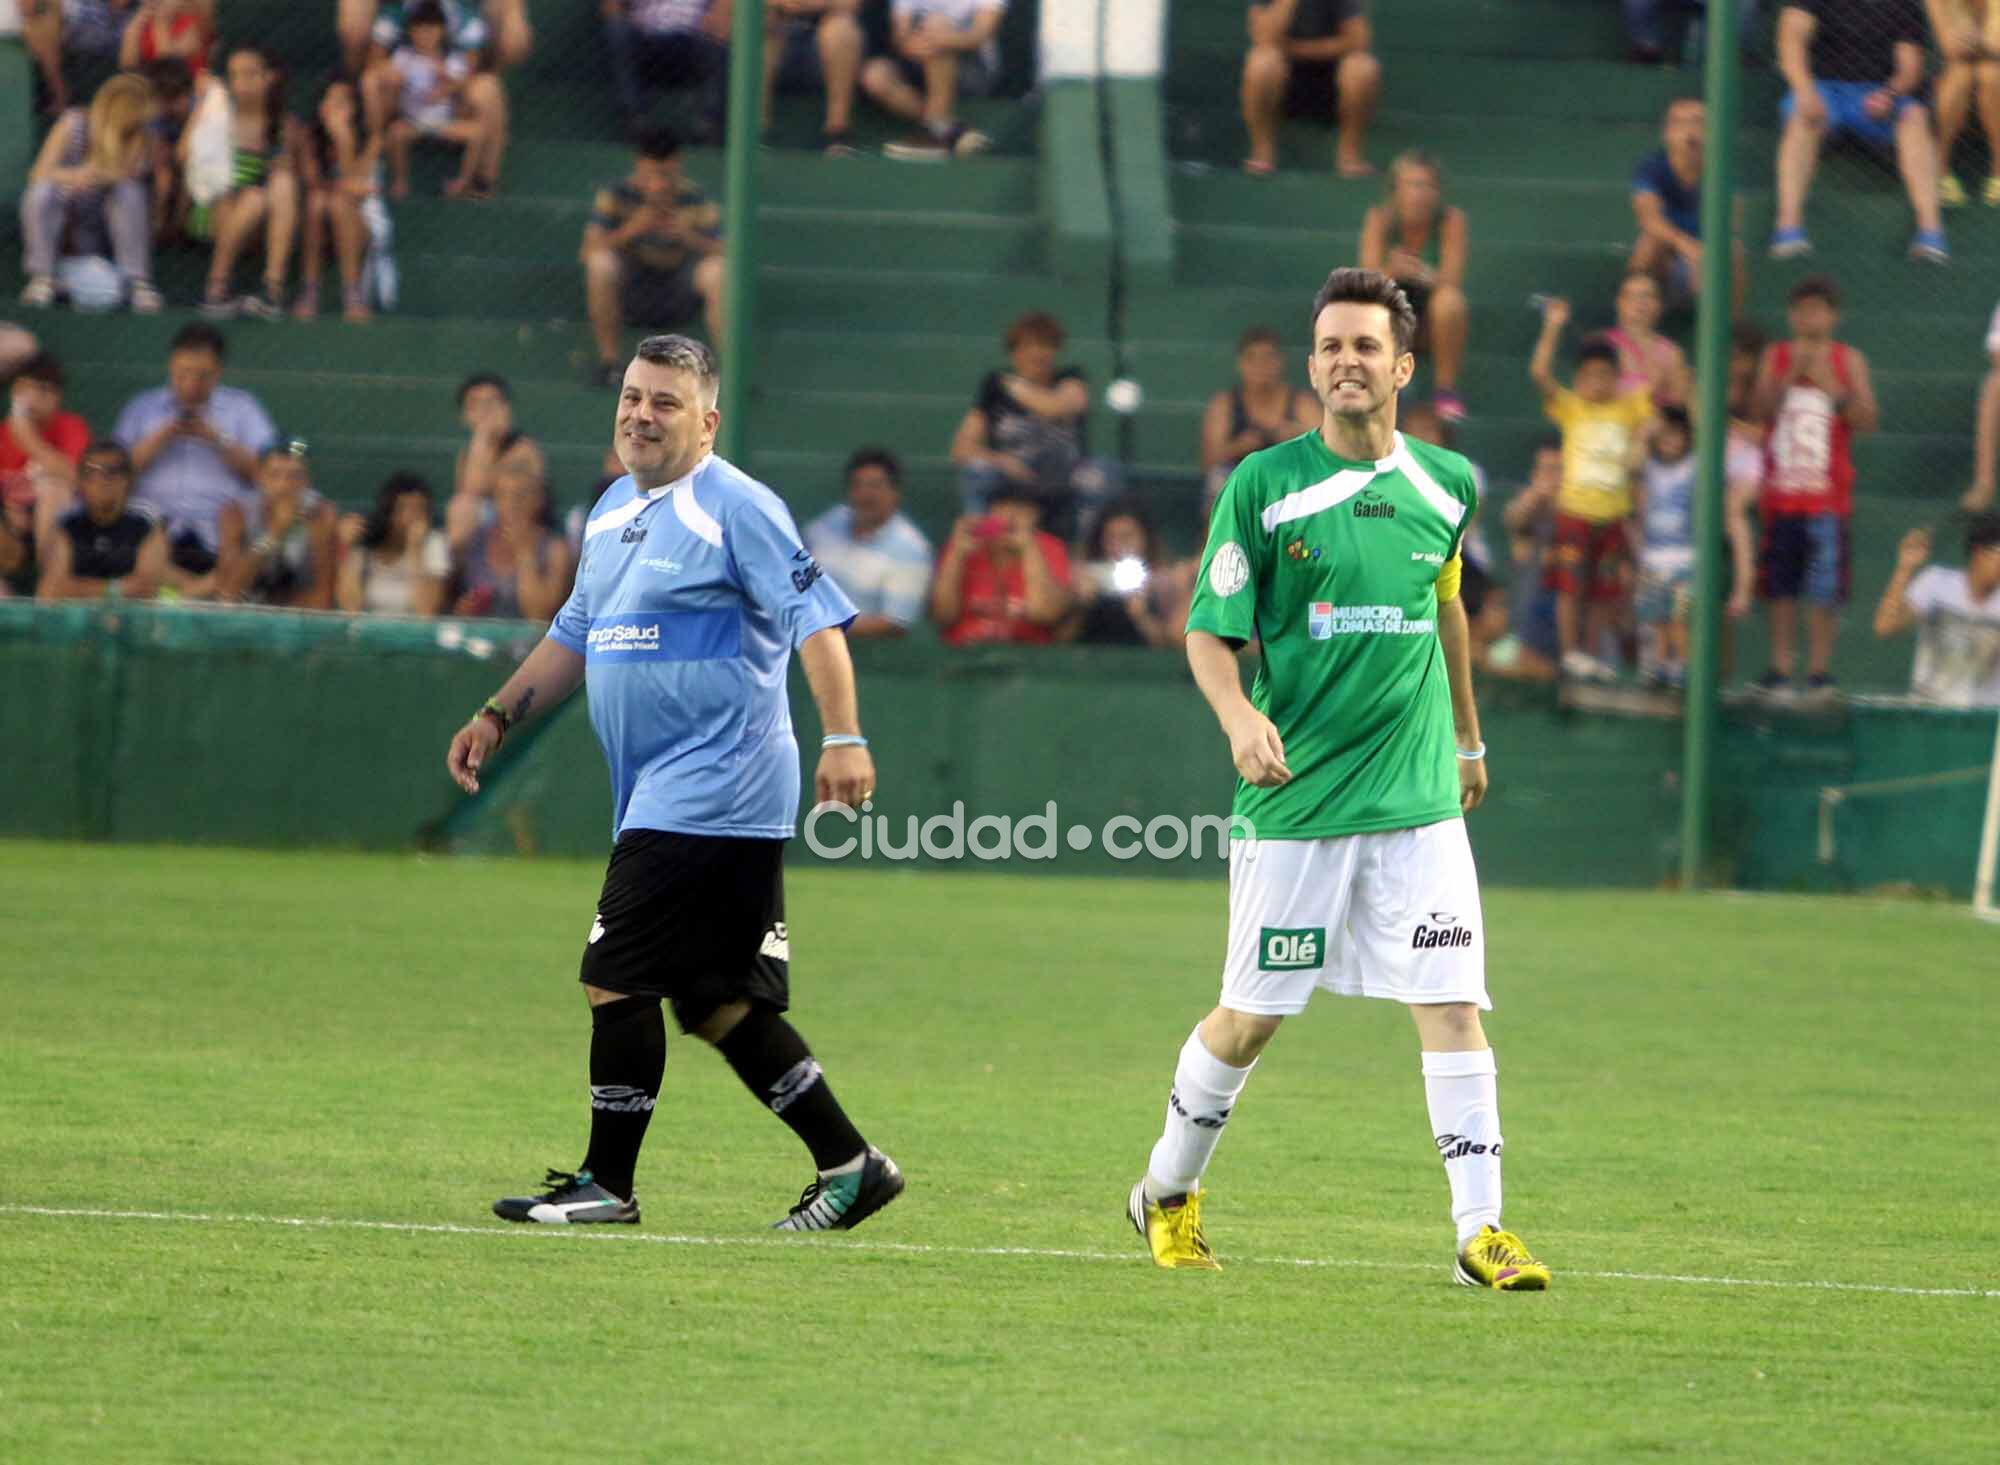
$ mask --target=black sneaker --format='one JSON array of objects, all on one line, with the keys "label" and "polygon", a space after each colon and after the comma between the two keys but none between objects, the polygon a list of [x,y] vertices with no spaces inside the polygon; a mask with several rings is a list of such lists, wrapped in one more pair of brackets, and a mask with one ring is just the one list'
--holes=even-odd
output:
[{"label": "black sneaker", "polygon": [[1840,689],[1837,682],[1830,674],[1816,673],[1808,677],[1805,694],[1809,700],[1832,702],[1840,698]]},{"label": "black sneaker", "polygon": [[1750,690],[1755,694],[1768,697],[1783,697],[1789,695],[1791,691],[1790,679],[1787,674],[1771,669],[1750,683]]},{"label": "black sneaker", "polygon": [[550,1169],[544,1179],[550,1190],[539,1196],[501,1198],[492,1205],[494,1214],[504,1220],[548,1224],[612,1223],[635,1224],[641,1219],[636,1196],[624,1201],[595,1182],[588,1171],[575,1174]]},{"label": "black sneaker", "polygon": [[802,1232],[851,1229],[895,1199],[904,1190],[905,1178],[892,1160],[870,1145],[860,1170],[816,1180],[805,1189],[796,1205],[772,1229]]}]

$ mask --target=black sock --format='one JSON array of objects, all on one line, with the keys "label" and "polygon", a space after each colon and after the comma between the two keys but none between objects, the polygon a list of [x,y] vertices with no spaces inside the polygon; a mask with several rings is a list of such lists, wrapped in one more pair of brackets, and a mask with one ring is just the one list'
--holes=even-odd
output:
[{"label": "black sock", "polygon": [[798,1135],[808,1148],[818,1171],[828,1171],[850,1162],[866,1148],[866,1142],[842,1110],[801,1036],[782,1016],[762,1006],[757,1006],[715,1045],[747,1087]]},{"label": "black sock", "polygon": [[633,996],[593,1006],[589,1072],[592,1119],[589,1149],[583,1165],[598,1184],[622,1198],[631,1198],[635,1165],[662,1081],[665,1059],[666,1030],[658,998]]}]

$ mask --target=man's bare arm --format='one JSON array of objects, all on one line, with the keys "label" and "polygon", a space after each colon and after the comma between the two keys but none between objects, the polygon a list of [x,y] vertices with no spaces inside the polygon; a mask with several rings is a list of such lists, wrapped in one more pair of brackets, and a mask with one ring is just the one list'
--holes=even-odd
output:
[{"label": "man's bare arm", "polygon": [[[506,713],[508,732],[537,716],[544,715],[565,700],[583,681],[586,661],[582,655],[550,637],[543,639],[493,698]],[[447,752],[447,769],[453,779],[468,793],[478,793],[478,772],[504,736],[499,721],[483,712],[474,715],[456,734]]]},{"label": "man's bare arm", "polygon": [[[1469,621],[1462,599],[1456,595],[1438,605],[1437,632],[1444,656],[1452,706],[1455,739],[1459,750],[1470,751],[1483,749],[1472,679]],[[1462,810],[1468,813],[1482,802],[1487,788],[1484,758],[1458,759]]]}]

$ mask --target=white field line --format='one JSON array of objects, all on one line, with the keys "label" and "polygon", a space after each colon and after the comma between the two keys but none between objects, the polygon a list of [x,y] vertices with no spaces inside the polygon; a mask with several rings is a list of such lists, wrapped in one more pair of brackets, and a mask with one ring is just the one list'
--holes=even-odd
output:
[{"label": "white field line", "polygon": [[[0,1203],[0,1214],[53,1218],[286,1227],[313,1230],[359,1230],[399,1233],[457,1235],[507,1239],[554,1234],[595,1241],[691,1247],[797,1248],[810,1242],[806,1237],[720,1236],[649,1233],[597,1227],[575,1229],[538,1226],[468,1225],[322,1217],[302,1217],[49,1207]],[[1561,1277],[1715,1287],[1738,1287],[1928,1297],[2000,1298],[2000,1288],[1924,1287],[1818,1280],[1793,1280],[1607,1270],[1556,1269]],[[1137,1251],[1118,1252],[1020,1247],[967,1247],[845,1239],[835,1243],[841,1251],[882,1254],[1047,1259],[1138,1264]],[[1423,1271],[1440,1270],[1439,1264],[1343,1258],[1235,1257],[1227,1259],[1254,1265],[1306,1268]]]}]

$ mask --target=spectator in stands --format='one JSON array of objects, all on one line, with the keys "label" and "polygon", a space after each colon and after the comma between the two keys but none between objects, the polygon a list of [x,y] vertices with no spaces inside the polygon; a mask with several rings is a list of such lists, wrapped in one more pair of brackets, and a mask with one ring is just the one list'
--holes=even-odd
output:
[{"label": "spectator in stands", "polygon": [[1359,247],[1361,266],[1390,274],[1403,290],[1419,319],[1418,349],[1430,358],[1434,397],[1440,418],[1449,423],[1462,420],[1466,412],[1456,387],[1467,344],[1469,312],[1463,286],[1467,259],[1467,222],[1463,209],[1444,203],[1441,167],[1421,149],[1401,153],[1389,167],[1387,201],[1371,207],[1363,217]]},{"label": "spectator in stands", "polygon": [[[441,0],[453,49],[480,54],[502,69],[517,66],[532,53],[534,37],[524,0]],[[381,5],[378,0],[338,0],[336,25],[347,75],[362,76],[370,61],[390,55],[406,38],[410,5],[395,3]]]},{"label": "spectator in stands", "polygon": [[81,502],[64,512],[43,540],[44,554],[36,596],[43,600],[101,599],[114,595],[127,599],[148,599],[159,593],[167,565],[166,535],[155,514],[131,504],[132,473],[129,455],[115,441],[92,444],[84,454],[79,477]]},{"label": "spectator in stands", "polygon": [[1009,328],[1004,339],[1012,370],[988,372],[954,437],[950,456],[960,469],[962,508],[969,514],[983,509],[999,486],[1014,487],[1041,507],[1043,525],[1067,539],[1105,494],[1107,470],[1086,457],[1085,424],[1091,394],[1081,369],[1056,363],[1067,334],[1056,316],[1038,311],[1022,315]]},{"label": "spectator in stands", "polygon": [[[286,112],[284,74],[258,45],[238,44],[227,54],[224,88],[205,87],[197,110],[226,107],[233,166],[231,187],[210,209],[193,215],[197,233],[208,233],[214,241],[202,306],[203,313],[219,320],[239,314],[270,321],[283,315],[285,287],[299,214],[298,158],[304,142],[301,125]],[[231,285],[237,261],[262,231],[266,245],[262,293],[235,297]],[[183,137],[183,152],[190,150],[202,123],[198,114]]]},{"label": "spectator in stands", "polygon": [[1371,50],[1372,31],[1361,0],[1252,0],[1247,13],[1250,45],[1241,79],[1242,110],[1249,136],[1249,152],[1243,166],[1252,175],[1268,175],[1277,168],[1280,125],[1286,116],[1320,121],[1337,116],[1336,171],[1343,177],[1364,177],[1374,172],[1365,154],[1366,133],[1381,93],[1382,67]]},{"label": "spectator in stands", "polygon": [[1694,510],[1696,474],[1691,423],[1685,407],[1662,406],[1635,489],[1635,517],[1640,539],[1634,611],[1639,630],[1641,673],[1650,680],[1674,688],[1685,686],[1688,637],[1688,608],[1693,589],[1695,566]]},{"label": "spectator in stands", "polygon": [[1000,56],[996,37],[1006,9],[1006,0],[891,0],[891,55],[872,58],[862,70],[862,89],[883,109],[900,118],[919,124],[920,130],[909,138],[885,145],[884,156],[909,161],[929,161],[979,153],[991,146],[989,136],[957,119],[958,98],[990,96],[998,83]]},{"label": "spectator in stands", "polygon": [[1921,0],[1786,0],[1777,17],[1778,66],[1791,90],[1779,109],[1784,126],[1777,155],[1777,209],[1769,253],[1774,258],[1795,258],[1812,250],[1804,225],[1805,204],[1822,145],[1848,134],[1878,150],[1891,147],[1917,222],[1908,253],[1912,260],[1941,264],[1950,261],[1939,211],[1937,148],[1920,94],[1924,83],[1926,27]]},{"label": "spectator in stands", "polygon": [[1077,604],[1060,631],[1061,639],[1091,644],[1180,648],[1185,641],[1186,602],[1180,598],[1185,576],[1169,576],[1170,565],[1160,538],[1142,504],[1129,498],[1108,506],[1085,542],[1085,563],[1079,568]]},{"label": "spectator in stands", "polygon": [[697,118],[695,141],[706,144],[720,141],[724,122],[729,39],[733,15],[733,0],[601,0],[605,43],[616,101],[628,131],[636,138],[646,128],[647,100],[641,81],[692,91]]},{"label": "spectator in stands", "polygon": [[120,70],[134,73],[147,64],[161,60],[178,62],[186,71],[191,84],[198,84],[208,68],[210,53],[215,43],[214,0],[145,0],[124,29],[119,52]]},{"label": "spectator in stands", "polygon": [[850,456],[845,469],[846,503],[831,508],[806,525],[803,536],[807,548],[858,609],[857,618],[846,628],[849,639],[902,636],[924,611],[933,553],[929,540],[900,509],[902,470],[894,454],[880,447],[863,447]]},{"label": "spectator in stands", "polygon": [[574,555],[565,537],[557,529],[544,477],[524,460],[503,461],[495,470],[494,515],[491,523],[477,527],[453,545],[458,593],[454,614],[548,621],[570,592],[575,563]]},{"label": "spectator in stands", "polygon": [[1236,350],[1237,385],[1212,393],[1202,417],[1201,448],[1205,504],[1212,504],[1237,464],[1250,454],[1317,428],[1324,414],[1314,394],[1287,381],[1281,335],[1271,326],[1257,325],[1242,332]]},{"label": "spectator in stands", "polygon": [[1035,528],[1039,513],[1037,502],[1012,481],[1001,480],[986,514],[960,516],[941,555],[931,588],[930,609],[945,642],[955,647],[991,643],[1048,645],[1072,607],[1071,572],[1063,541]]},{"label": "spectator in stands", "polygon": [[1788,690],[1794,666],[1799,600],[1808,602],[1808,694],[1830,696],[1838,691],[1829,668],[1849,587],[1854,469],[1850,442],[1855,434],[1873,432],[1879,424],[1879,409],[1866,356],[1833,338],[1839,323],[1839,292],[1831,277],[1813,274],[1795,284],[1787,297],[1792,339],[1767,348],[1758,372],[1753,411],[1768,428],[1766,464],[1760,507],[1762,538],[1759,587],[1769,613],[1771,668],[1755,685],[1762,692],[1778,696]]},{"label": "spectator in stands", "polygon": [[69,508],[82,457],[91,437],[83,418],[62,408],[66,379],[62,364],[50,353],[41,353],[29,359],[14,375],[9,391],[9,412],[0,426],[0,501],[23,512],[40,538],[59,515]]},{"label": "spectator in stands", "polygon": [[720,210],[682,170],[680,138],[664,126],[641,134],[631,170],[625,179],[600,189],[579,252],[584,267],[587,305],[598,358],[592,381],[600,387],[616,386],[626,364],[620,343],[621,323],[661,330],[685,325],[700,313],[711,340],[721,340],[724,277]]},{"label": "spectator in stands", "polygon": [[1977,408],[1974,455],[1975,460],[1973,481],[1960,499],[1961,507],[1970,513],[1988,509],[1995,502],[1996,460],[2000,460],[2000,306],[1996,306],[1988,328],[1985,344],[1989,368],[1983,380]]},{"label": "spectator in stands", "polygon": [[1620,392],[1646,390],[1657,406],[1686,404],[1692,378],[1685,355],[1679,345],[1656,330],[1664,308],[1660,287],[1654,275],[1632,271],[1621,283],[1615,304],[1616,325],[1603,334],[1618,352]]},{"label": "spectator in stands", "polygon": [[137,394],[120,412],[113,435],[132,455],[136,502],[151,508],[164,522],[169,548],[168,583],[185,595],[212,595],[223,507],[246,500],[261,457],[277,439],[276,428],[252,394],[221,384],[227,342],[213,326],[195,322],[180,329],[169,344],[168,385]]},{"label": "spectator in stands", "polygon": [[11,322],[0,321],[0,377],[8,376],[41,350],[39,343],[33,333]]},{"label": "spectator in stands", "polygon": [[[1642,160],[1634,170],[1630,187],[1631,208],[1640,231],[1627,264],[1628,271],[1648,273],[1659,281],[1664,301],[1678,308],[1693,300],[1701,287],[1701,180],[1705,157],[1706,111],[1702,100],[1683,96],[1668,103],[1661,129],[1662,147]],[[1748,282],[1746,251],[1740,238],[1732,238],[1732,302],[1740,312]]]},{"label": "spectator in stands", "polygon": [[451,571],[451,555],[446,536],[434,523],[435,512],[431,485],[419,474],[399,471],[384,481],[369,515],[349,514],[339,519],[336,534],[341,553],[336,582],[336,602],[342,611],[431,618],[441,611]]},{"label": "spectator in stands", "polygon": [[854,97],[864,56],[865,40],[859,17],[861,0],[766,0],[764,123],[769,124],[774,93],[824,92],[826,102],[820,144],[828,156],[856,156],[857,150],[848,142]]},{"label": "spectator in stands", "polygon": [[179,145],[192,112],[194,93],[184,67],[173,61],[153,61],[140,71],[152,91],[153,111],[147,126],[148,171],[151,179],[151,224],[154,243],[162,245],[178,240],[184,233],[190,202],[179,164]]},{"label": "spectator in stands", "polygon": [[1917,644],[1911,679],[1912,697],[1956,707],[2000,707],[2000,514],[1983,513],[1972,516],[1966,531],[1964,569],[1928,564],[1933,541],[1929,529],[1912,529],[1902,538],[1894,571],[1875,610],[1874,627],[1877,637],[1890,638],[1916,628]]},{"label": "spectator in stands", "polygon": [[35,593],[37,581],[36,545],[37,539],[31,511],[0,501],[0,600],[31,597]]},{"label": "spectator in stands", "polygon": [[41,75],[48,112],[58,115],[69,106],[70,90],[66,68],[71,65],[97,72],[116,66],[125,29],[142,0],[21,0],[21,36]]},{"label": "spectator in stands", "polygon": [[333,506],[312,489],[304,442],[292,441],[272,444],[259,459],[255,495],[224,505],[220,519],[216,599],[285,608],[332,609],[336,562],[335,539],[336,515]]},{"label": "spectator in stands", "polygon": [[1934,103],[1937,115],[1940,204],[1945,207],[1963,206],[1968,196],[1951,165],[1952,151],[1969,118],[1976,89],[1980,119],[1988,150],[1988,175],[1982,187],[1982,202],[1989,206],[2000,205],[2000,63],[2000,8],[1979,0],[1925,0],[1933,35],[1943,63],[1935,82]]},{"label": "spectator in stands", "polygon": [[1570,314],[1567,301],[1552,298],[1545,305],[1543,326],[1530,363],[1530,375],[1542,398],[1545,414],[1563,433],[1564,472],[1556,509],[1548,584],[1555,591],[1562,674],[1572,677],[1608,680],[1616,671],[1594,654],[1617,624],[1629,591],[1630,551],[1627,522],[1632,514],[1631,480],[1643,453],[1655,406],[1646,390],[1620,392],[1618,350],[1601,336],[1586,340],[1578,351],[1571,388],[1562,386],[1552,371],[1555,348]]},{"label": "spectator in stands", "polygon": [[547,479],[547,456],[539,443],[516,426],[512,413],[511,387],[505,378],[486,371],[465,378],[455,394],[460,420],[468,433],[467,442],[459,449],[455,461],[452,498],[447,506],[446,525],[453,544],[463,543],[474,530],[492,522],[498,469],[503,465],[518,467],[539,479]]},{"label": "spectator in stands", "polygon": [[291,311],[295,319],[312,320],[318,313],[323,262],[330,237],[341,277],[343,318],[350,323],[365,323],[373,317],[362,273],[372,237],[365,209],[378,195],[382,136],[364,131],[356,88],[345,76],[337,75],[327,82],[301,158],[304,208],[300,291]]},{"label": "spectator in stands", "polygon": [[476,56],[450,48],[444,13],[437,0],[419,0],[408,8],[405,41],[373,73],[373,86],[394,91],[395,101],[384,134],[391,169],[390,198],[408,197],[411,150],[419,139],[446,142],[462,148],[459,175],[443,184],[444,196],[478,201],[490,198],[498,184],[508,140],[507,103],[503,86],[495,72],[475,70]]},{"label": "spectator in stands", "polygon": [[1508,500],[1501,516],[1508,540],[1509,577],[1506,610],[1506,633],[1487,647],[1483,670],[1509,679],[1537,682],[1555,681],[1561,649],[1556,616],[1556,592],[1547,580],[1553,552],[1553,528],[1563,481],[1564,449],[1561,437],[1549,437],[1536,446],[1529,479]]},{"label": "spectator in stands", "polygon": [[[1481,662],[1491,644],[1507,634],[1507,609],[1504,596],[1493,592],[1496,562],[1480,521],[1476,516],[1461,539],[1461,598],[1465,604],[1475,666]],[[1399,406],[1397,426],[1404,436],[1453,451],[1460,451],[1453,425],[1442,416],[1432,402],[1414,402],[1406,407]],[[1487,499],[1487,476],[1478,462],[1467,459],[1480,503]]]},{"label": "spectator in stands", "polygon": [[58,271],[66,242],[72,259],[111,253],[129,305],[137,313],[158,313],[162,299],[153,282],[149,205],[144,177],[149,159],[147,126],[153,103],[150,89],[142,77],[122,73],[104,82],[88,109],[67,109],[45,138],[20,201],[24,273],[29,277],[20,297],[22,305],[39,308],[53,304],[59,292]]}]

